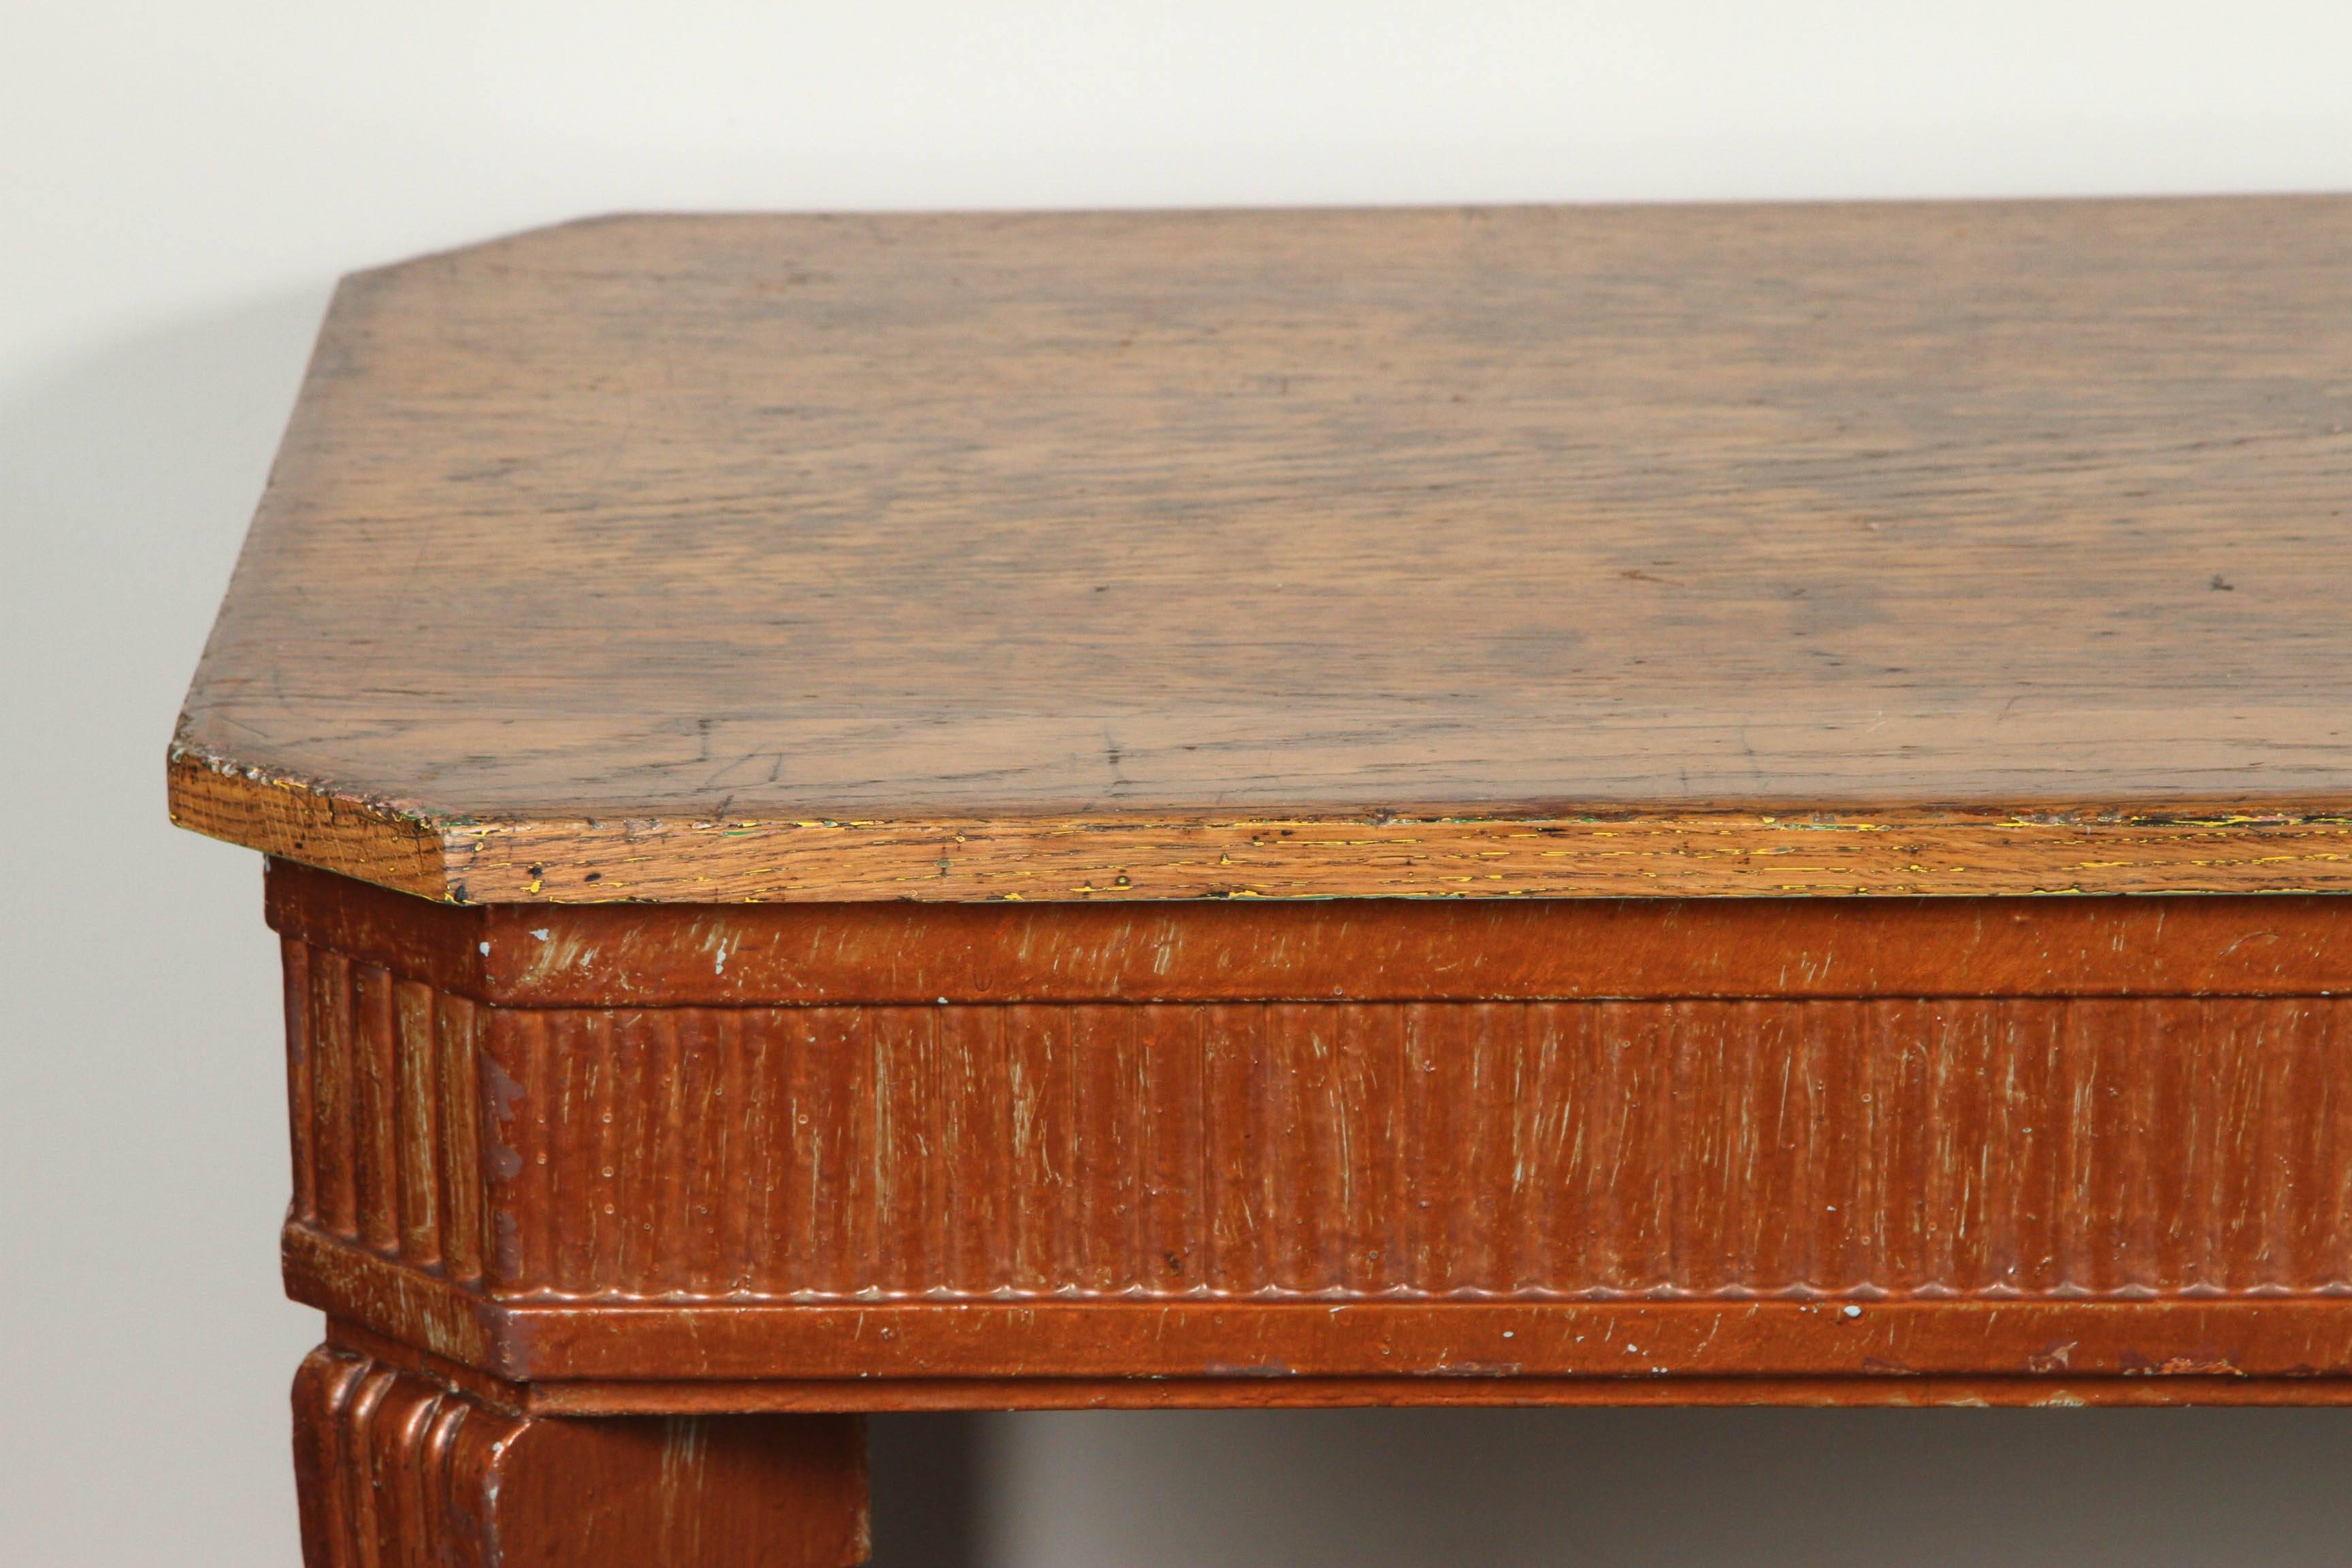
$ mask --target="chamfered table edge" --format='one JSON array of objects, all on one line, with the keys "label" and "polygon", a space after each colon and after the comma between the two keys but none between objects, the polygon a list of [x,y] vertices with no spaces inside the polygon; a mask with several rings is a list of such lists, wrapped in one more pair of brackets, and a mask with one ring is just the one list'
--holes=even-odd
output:
[{"label": "chamfered table edge", "polygon": [[193,831],[400,891],[459,903],[1174,900],[1227,898],[1778,897],[2352,891],[2352,802],[2039,802],[1663,809],[1536,807],[1310,813],[1083,810],[1066,813],[881,818],[530,816],[479,819],[362,796],[174,746],[167,763],[172,820]]}]

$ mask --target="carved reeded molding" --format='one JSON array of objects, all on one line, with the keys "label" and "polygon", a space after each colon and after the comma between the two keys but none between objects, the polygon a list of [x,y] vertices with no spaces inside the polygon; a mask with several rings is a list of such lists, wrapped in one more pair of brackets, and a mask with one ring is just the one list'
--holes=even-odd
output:
[{"label": "carved reeded molding", "polygon": [[285,940],[296,1195],[286,1238],[289,1289],[341,1320],[509,1379],[570,1380],[583,1408],[644,1408],[616,1380],[740,1380],[729,1408],[870,1408],[885,1379],[893,1403],[984,1403],[994,1379],[1061,1380],[1063,1402],[1135,1401],[1140,1380],[1279,1376],[1298,1399],[1332,1398],[1314,1379],[1408,1379],[1381,1398],[1454,1399],[1408,1380],[1626,1377],[2306,1377],[2352,1368],[2352,936],[2328,900],[1200,907],[1145,911],[901,907],[454,910],[282,865],[272,872],[271,916]]},{"label": "carved reeded molding", "polygon": [[583,1422],[529,1415],[420,1372],[335,1346],[320,1346],[303,1363],[293,1389],[296,1467],[307,1568],[574,1568],[593,1563],[657,1568],[828,1568],[863,1562],[868,1554],[863,1435],[856,1419],[837,1416],[652,1416]]},{"label": "carved reeded molding", "polygon": [[2339,1292],[2352,1285],[2352,1051],[2342,1002],[2319,998],[993,1005],[495,1009],[289,942],[297,1226],[504,1300],[745,1300],[1807,1297],[2108,1300]]}]

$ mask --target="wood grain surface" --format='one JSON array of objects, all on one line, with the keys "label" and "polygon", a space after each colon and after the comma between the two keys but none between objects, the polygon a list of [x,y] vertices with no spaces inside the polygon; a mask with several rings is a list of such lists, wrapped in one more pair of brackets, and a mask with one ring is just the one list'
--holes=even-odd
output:
[{"label": "wood grain surface", "polygon": [[1897,893],[2352,889],[2352,198],[2284,197],[2053,203],[604,220],[357,274],[343,284],[173,749],[174,812],[197,829],[411,891],[471,900],[1204,898],[1209,896]]}]

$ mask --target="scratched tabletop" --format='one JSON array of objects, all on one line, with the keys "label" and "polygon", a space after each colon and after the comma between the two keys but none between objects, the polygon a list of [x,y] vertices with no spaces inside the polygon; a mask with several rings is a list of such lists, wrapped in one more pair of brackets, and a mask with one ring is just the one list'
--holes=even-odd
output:
[{"label": "scratched tabletop", "polygon": [[353,275],[341,285],[171,752],[174,813],[199,830],[388,886],[456,900],[1909,894],[2352,889],[2352,197],[2129,201],[851,216],[634,216],[574,224]]}]

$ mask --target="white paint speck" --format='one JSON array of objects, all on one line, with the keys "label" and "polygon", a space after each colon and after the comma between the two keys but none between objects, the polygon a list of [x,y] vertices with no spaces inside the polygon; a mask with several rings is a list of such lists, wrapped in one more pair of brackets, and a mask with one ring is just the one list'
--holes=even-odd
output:
[{"label": "white paint speck", "polygon": [[1859,1318],[1862,1314],[1862,1310],[1859,1306],[1849,1304],[1843,1309],[1843,1316],[1848,1319]]},{"label": "white paint speck", "polygon": [[1501,1337],[1507,1340],[1515,1338],[1515,1331],[1503,1331]]},{"label": "white paint speck", "polygon": [[530,934],[536,939],[541,942],[550,940],[551,931],[547,928],[541,928],[531,931]]},{"label": "white paint speck", "polygon": [[487,942],[483,942],[478,944],[478,950],[481,955],[487,956],[491,952],[490,944]]},{"label": "white paint speck", "polygon": [[939,1005],[949,1005],[949,998],[944,996],[940,996],[936,999]]}]

